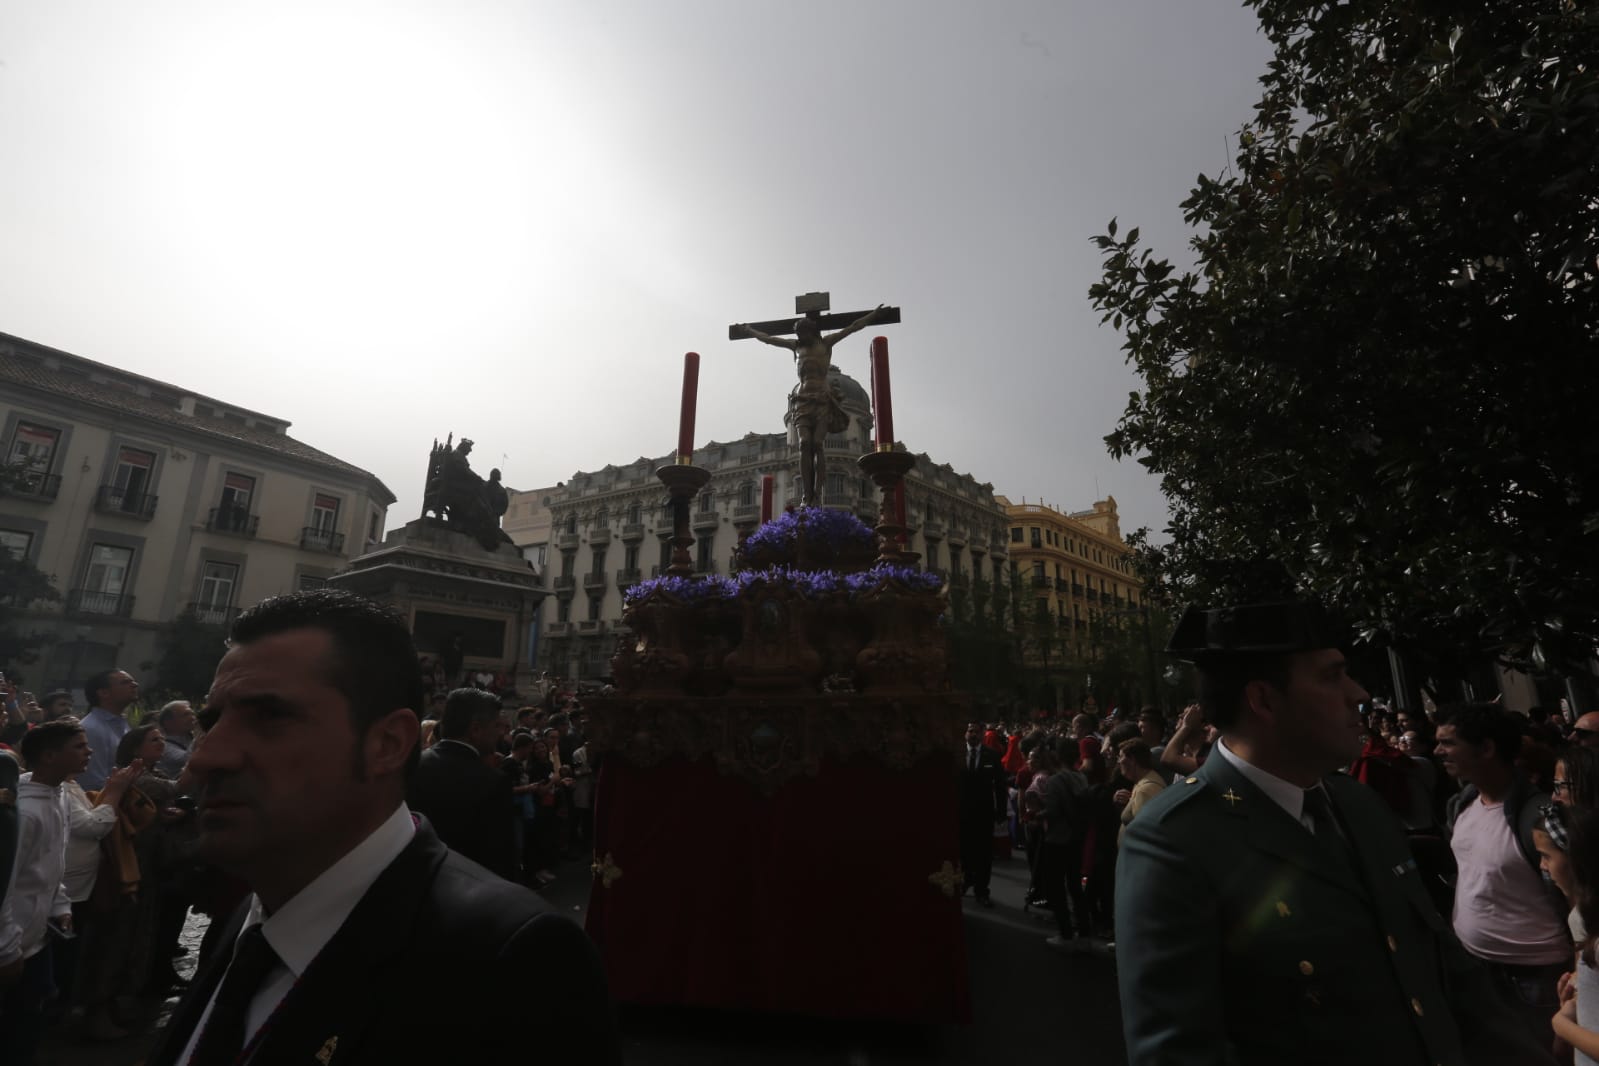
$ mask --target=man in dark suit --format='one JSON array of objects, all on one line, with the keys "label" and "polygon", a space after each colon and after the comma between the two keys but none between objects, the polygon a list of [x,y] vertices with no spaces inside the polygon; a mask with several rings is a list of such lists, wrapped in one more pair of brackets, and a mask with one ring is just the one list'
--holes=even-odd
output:
[{"label": "man in dark suit", "polygon": [[415,650],[403,620],[385,608],[344,592],[325,589],[267,600],[239,617],[199,721],[207,729],[188,763],[199,793],[200,856],[246,881],[253,893],[226,923],[219,950],[204,964],[147,1061],[150,1066],[317,1062],[325,1066],[406,1062],[513,1061],[525,1058],[533,1031],[541,1060],[617,1063],[621,1057],[598,953],[576,925],[546,909],[537,897],[450,850],[403,803],[405,779],[417,762],[421,689]]},{"label": "man in dark suit", "polygon": [[981,906],[992,907],[990,888],[995,824],[1005,818],[1007,791],[1005,775],[998,755],[983,744],[984,725],[974,722],[968,724],[965,736],[966,744],[959,781],[960,854],[965,887],[970,889]]},{"label": "man in dark suit", "polygon": [[517,880],[515,810],[510,778],[487,765],[505,731],[499,697],[475,688],[458,688],[449,694],[438,728],[440,741],[421,755],[418,768],[407,786],[406,801],[412,809],[426,818],[445,845],[509,880]]},{"label": "man in dark suit", "polygon": [[1129,1066],[1311,1063],[1490,1064],[1548,1063],[1548,1056],[1496,1002],[1485,973],[1460,947],[1432,905],[1400,825],[1375,792],[1337,770],[1361,754],[1364,732],[1357,706],[1367,695],[1346,671],[1342,632],[1310,605],[1287,603],[1185,613],[1167,650],[1194,661],[1199,672],[1201,707],[1222,736],[1205,765],[1149,802],[1126,830],[1117,871],[1118,970]]}]

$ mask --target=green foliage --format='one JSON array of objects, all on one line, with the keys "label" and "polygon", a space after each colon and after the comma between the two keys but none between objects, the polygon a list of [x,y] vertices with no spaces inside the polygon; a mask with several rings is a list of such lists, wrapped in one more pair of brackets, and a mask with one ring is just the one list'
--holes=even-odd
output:
[{"label": "green foliage", "polygon": [[21,611],[33,604],[59,601],[60,594],[49,577],[27,560],[13,556],[10,552],[0,549],[0,666],[27,664],[37,661],[39,649],[53,638],[50,633],[33,631],[21,616]]},{"label": "green foliage", "polygon": [[185,611],[164,627],[160,637],[161,656],[156,666],[159,688],[165,699],[185,698],[198,703],[209,690],[216,667],[226,651],[225,632],[222,627],[204,623],[191,611]]},{"label": "green foliage", "polygon": [[1583,661],[1599,636],[1599,438],[1587,423],[1599,384],[1599,63],[1599,17],[1591,4],[1497,0],[1442,4],[1410,0],[1250,0],[1275,51],[1254,117],[1240,130],[1234,171],[1199,179],[1184,205],[1196,267],[1181,272],[1112,222],[1098,239],[1105,271],[1089,293],[1142,379],[1107,445],[1159,474],[1172,511],[1163,545],[1138,537],[1139,561],[1156,594],[1174,603],[1253,598],[1277,584],[1318,596],[1347,611],[1369,635],[1453,659],[1527,656],[1536,641],[1550,660]]}]

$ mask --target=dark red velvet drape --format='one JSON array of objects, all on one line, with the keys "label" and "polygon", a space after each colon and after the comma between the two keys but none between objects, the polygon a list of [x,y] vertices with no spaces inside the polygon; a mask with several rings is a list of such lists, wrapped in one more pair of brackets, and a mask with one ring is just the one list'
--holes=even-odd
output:
[{"label": "dark red velvet drape", "polygon": [[958,858],[955,770],[947,758],[932,758],[907,771],[893,771],[865,758],[824,766],[817,777],[796,777],[768,798],[743,779],[720,774],[711,762],[675,759],[647,769],[612,760],[602,770],[596,805],[596,855],[621,872],[607,885],[595,878],[586,925],[605,959],[612,994],[621,1002],[722,1007],[836,1017],[942,1022],[970,1020],[960,901],[928,880]]}]

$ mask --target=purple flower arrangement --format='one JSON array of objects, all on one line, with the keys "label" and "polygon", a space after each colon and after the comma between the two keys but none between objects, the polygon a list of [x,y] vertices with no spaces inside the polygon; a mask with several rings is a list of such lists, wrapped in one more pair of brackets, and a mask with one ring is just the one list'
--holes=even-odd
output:
[{"label": "purple flower arrangement", "polygon": [[776,559],[796,561],[802,540],[808,562],[824,562],[873,551],[876,543],[875,532],[852,513],[819,507],[803,507],[782,514],[763,524],[749,535],[740,549],[746,558],[754,560]]},{"label": "purple flower arrangement", "polygon": [[688,577],[665,575],[645,580],[628,588],[624,594],[624,603],[631,605],[658,591],[688,603],[696,603],[731,598],[737,594],[738,587],[731,578],[714,575]]},{"label": "purple flower arrangement", "polygon": [[830,570],[807,570],[789,566],[776,566],[741,571],[731,577],[708,575],[699,577],[661,576],[644,581],[627,589],[624,599],[629,606],[658,591],[690,604],[731,599],[757,584],[792,588],[808,599],[818,599],[831,594],[844,593],[851,596],[874,589],[886,581],[892,581],[914,591],[937,592],[943,583],[937,575],[907,566],[880,564],[862,572],[845,574]]}]

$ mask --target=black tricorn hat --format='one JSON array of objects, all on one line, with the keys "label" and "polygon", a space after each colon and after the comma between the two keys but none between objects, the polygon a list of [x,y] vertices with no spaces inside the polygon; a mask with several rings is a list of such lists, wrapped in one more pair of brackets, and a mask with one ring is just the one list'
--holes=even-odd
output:
[{"label": "black tricorn hat", "polygon": [[1185,661],[1195,662],[1231,654],[1282,654],[1339,647],[1349,644],[1351,635],[1349,629],[1333,618],[1318,604],[1299,601],[1287,601],[1214,609],[1190,607],[1185,610],[1166,648],[1167,653]]}]

